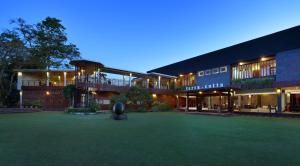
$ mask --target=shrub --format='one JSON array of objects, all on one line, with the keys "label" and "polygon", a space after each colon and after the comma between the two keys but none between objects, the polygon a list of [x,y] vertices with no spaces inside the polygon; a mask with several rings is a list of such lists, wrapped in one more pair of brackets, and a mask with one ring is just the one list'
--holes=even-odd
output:
[{"label": "shrub", "polygon": [[159,103],[155,104],[152,108],[152,111],[168,111],[172,110],[172,107],[167,103]]},{"label": "shrub", "polygon": [[25,107],[41,108],[42,108],[42,102],[39,100],[35,100],[33,101],[25,101],[23,105]]},{"label": "shrub", "polygon": [[82,113],[89,112],[95,112],[99,110],[100,108],[99,104],[98,104],[95,102],[91,102],[89,106],[89,107],[84,108],[80,107],[78,108],[70,107],[65,110],[65,112],[69,113],[74,112],[84,112]]},{"label": "shrub", "polygon": [[100,110],[100,105],[98,103],[94,102],[90,102],[89,106],[90,112],[95,112],[99,110]]},{"label": "shrub", "polygon": [[74,112],[91,112],[90,108],[76,108],[70,107],[66,109],[65,112],[69,113]]}]

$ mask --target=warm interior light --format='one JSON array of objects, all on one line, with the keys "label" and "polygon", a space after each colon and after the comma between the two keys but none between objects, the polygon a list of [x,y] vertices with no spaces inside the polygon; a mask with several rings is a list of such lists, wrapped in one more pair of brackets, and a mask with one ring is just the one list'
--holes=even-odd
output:
[{"label": "warm interior light", "polygon": [[94,95],[98,94],[96,92],[92,91],[92,94]]},{"label": "warm interior light", "polygon": [[189,75],[193,75],[192,71],[190,74],[189,72]]},{"label": "warm interior light", "polygon": [[18,76],[22,76],[22,72],[18,72]]},{"label": "warm interior light", "polygon": [[213,93],[217,93],[217,91],[213,91]]},{"label": "warm interior light", "polygon": [[240,62],[239,65],[244,65],[245,63],[244,62]]},{"label": "warm interior light", "polygon": [[287,93],[287,96],[290,97],[290,94],[292,93]]},{"label": "warm interior light", "polygon": [[61,76],[58,76],[58,80],[61,80]]},{"label": "warm interior light", "polygon": [[53,81],[54,85],[58,84],[55,82],[54,82]]},{"label": "warm interior light", "polygon": [[158,96],[156,94],[152,94],[152,97],[155,98]]},{"label": "warm interior light", "polygon": [[262,56],[261,61],[266,61],[268,59],[264,57],[263,58]]},{"label": "warm interior light", "polygon": [[277,93],[281,93],[281,90],[279,89],[276,90]]},{"label": "warm interior light", "polygon": [[199,94],[203,94],[203,92],[201,91],[199,91]]},{"label": "warm interior light", "polygon": [[183,77],[183,75],[181,74],[178,76]]},{"label": "warm interior light", "polygon": [[50,92],[48,91],[46,91],[46,95],[50,95]]}]

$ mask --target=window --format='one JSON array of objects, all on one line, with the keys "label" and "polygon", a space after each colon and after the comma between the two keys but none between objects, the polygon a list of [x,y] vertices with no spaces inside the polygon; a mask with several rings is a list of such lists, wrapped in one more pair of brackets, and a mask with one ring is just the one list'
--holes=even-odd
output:
[{"label": "window", "polygon": [[204,71],[199,71],[198,74],[199,77],[204,76]]},{"label": "window", "polygon": [[216,68],[212,69],[212,74],[218,74],[219,72],[219,68]]},{"label": "window", "polygon": [[220,73],[228,72],[227,71],[227,66],[222,66],[224,67],[220,67]]},{"label": "window", "polygon": [[233,80],[240,79],[245,79],[263,77],[272,76],[276,75],[276,60],[272,59],[273,60],[255,62],[241,65],[233,66],[232,69],[232,78]]},{"label": "window", "polygon": [[211,74],[211,70],[205,70],[205,75],[210,75]]}]

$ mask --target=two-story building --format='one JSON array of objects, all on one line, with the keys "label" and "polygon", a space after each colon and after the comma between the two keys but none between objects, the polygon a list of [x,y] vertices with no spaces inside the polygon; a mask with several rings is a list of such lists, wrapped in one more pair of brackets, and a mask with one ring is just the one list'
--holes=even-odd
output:
[{"label": "two-story building", "polygon": [[[62,98],[62,87],[71,84],[75,85],[78,92],[76,98],[76,106],[85,106],[91,97],[105,108],[109,105],[111,96],[115,95],[128,90],[130,86],[137,85],[142,86],[148,89],[153,95],[154,99],[162,102],[166,102],[180,110],[189,111],[228,111],[251,112],[281,112],[300,111],[300,25],[292,28],[228,47],[165,66],[144,73],[131,71],[108,67],[98,62],[83,60],[70,61],[75,70],[48,71],[44,70],[16,70],[18,73],[18,87],[20,91],[20,99],[21,103],[34,100],[40,98],[45,108],[60,107],[64,107],[67,103]],[[110,79],[109,75],[118,75],[120,79]]]},{"label": "two-story building", "polygon": [[222,110],[254,112],[269,112],[271,107],[271,112],[294,111],[300,111],[300,29],[300,25],[292,28],[278,32],[242,43],[205,54],[149,71],[176,76],[179,88],[178,92],[179,102],[179,108],[187,111],[192,110],[215,110],[222,111]]}]

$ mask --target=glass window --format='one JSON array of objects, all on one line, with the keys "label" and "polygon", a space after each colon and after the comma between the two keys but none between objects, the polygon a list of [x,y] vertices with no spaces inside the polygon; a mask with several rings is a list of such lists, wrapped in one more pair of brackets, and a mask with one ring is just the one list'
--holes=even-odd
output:
[{"label": "glass window", "polygon": [[205,75],[210,75],[211,74],[211,70],[205,70]]},{"label": "glass window", "polygon": [[198,74],[199,77],[204,76],[204,71],[199,71]]},{"label": "glass window", "polygon": [[212,74],[218,74],[219,72],[219,68],[216,68],[212,69]]},{"label": "glass window", "polygon": [[227,71],[227,66],[222,66],[224,67],[220,67],[220,73],[228,72]]},{"label": "glass window", "polygon": [[273,76],[276,75],[276,60],[272,59],[273,60],[263,61],[257,62],[234,66],[232,68],[232,79],[245,79],[261,77]]}]

